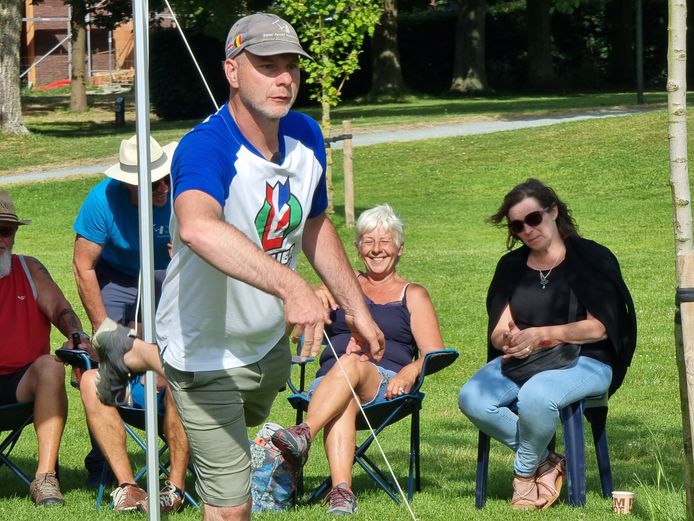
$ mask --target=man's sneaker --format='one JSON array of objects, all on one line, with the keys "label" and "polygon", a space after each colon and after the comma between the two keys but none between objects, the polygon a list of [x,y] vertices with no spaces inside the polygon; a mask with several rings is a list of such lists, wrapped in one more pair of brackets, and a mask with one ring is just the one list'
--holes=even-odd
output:
[{"label": "man's sneaker", "polygon": [[271,438],[272,442],[288,461],[298,467],[302,467],[306,462],[308,458],[310,445],[312,440],[309,426],[305,423],[300,424],[286,429],[281,429],[274,432]]},{"label": "man's sneaker", "polygon": [[34,503],[38,506],[50,506],[61,505],[65,502],[61,493],[58,480],[55,472],[37,474],[35,479],[30,483],[30,495]]},{"label": "man's sneaker", "polygon": [[146,511],[147,505],[147,492],[135,484],[123,483],[111,493],[113,500],[113,507],[116,512],[125,512]]},{"label": "man's sneaker", "polygon": [[161,489],[159,497],[160,511],[162,513],[172,513],[180,510],[184,502],[184,492],[168,480],[164,481],[165,486]]},{"label": "man's sneaker", "polygon": [[328,513],[336,515],[350,515],[358,512],[357,502],[355,496],[350,489],[347,483],[340,483],[331,490],[326,496],[323,502],[329,504]]},{"label": "man's sneaker", "polygon": [[121,405],[125,403],[128,382],[129,370],[125,364],[123,358],[126,353],[132,349],[134,339],[129,336],[130,330],[107,317],[92,338],[92,344],[99,355],[99,366],[96,378],[96,392],[101,402],[107,405]]}]

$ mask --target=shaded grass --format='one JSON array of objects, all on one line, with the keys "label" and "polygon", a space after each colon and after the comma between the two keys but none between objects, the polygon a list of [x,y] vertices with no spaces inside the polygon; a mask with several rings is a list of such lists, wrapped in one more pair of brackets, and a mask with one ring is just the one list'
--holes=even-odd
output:
[{"label": "shaded grass", "polygon": [[[637,492],[633,519],[648,519],[678,518],[683,506],[683,451],[673,333],[673,297],[675,285],[671,200],[667,170],[667,117],[663,111],[503,133],[357,148],[354,159],[357,212],[381,202],[390,202],[406,222],[406,248],[399,270],[406,277],[427,287],[437,308],[446,345],[457,348],[462,355],[454,366],[428,379],[422,419],[423,490],[415,496],[413,508],[419,519],[528,519],[532,516],[564,520],[584,519],[613,520],[610,501],[601,498],[592,447],[587,448],[588,502],[586,509],[571,509],[563,499],[547,513],[512,512],[509,507],[513,457],[497,443],[492,443],[487,506],[481,513],[473,509],[477,432],[457,410],[457,390],[485,360],[485,292],[497,260],[504,250],[505,232],[485,224],[485,218],[496,210],[504,194],[515,184],[532,175],[548,182],[568,202],[584,235],[611,248],[620,260],[624,276],[632,291],[639,319],[639,346],[623,387],[611,400],[608,426],[615,487]],[[72,240],[71,223],[84,197],[97,178],[11,187],[20,216],[35,220],[18,235],[16,251],[40,256],[72,302],[78,302],[70,268]],[[82,463],[88,443],[79,396],[70,388],[70,417],[61,452],[66,507],[40,513],[47,519],[93,519],[93,495],[79,488],[84,478]],[[407,519],[406,511],[397,507],[369,481],[361,470],[355,470],[354,486],[362,511],[355,519]],[[37,515],[21,483],[0,468],[0,519],[28,519]],[[406,474],[408,423],[403,421],[385,431],[380,441],[402,482]],[[351,233],[343,227],[339,152],[335,164],[337,225],[352,260],[356,263]],[[306,468],[307,488],[318,484],[328,470],[318,441]],[[309,506],[294,512],[261,515],[258,519],[329,519],[321,506]],[[25,433],[17,449],[21,465],[32,470],[36,450],[32,434]],[[292,423],[293,413],[281,395],[273,407],[271,419],[283,424]],[[199,520],[199,514],[189,509],[173,518]],[[667,469],[668,489],[658,486],[661,469]],[[305,261],[299,270],[311,279],[315,278]],[[670,512],[649,505],[674,502]],[[98,514],[105,519],[119,518],[110,511]],[[54,332],[53,343],[58,346],[63,340]]]}]

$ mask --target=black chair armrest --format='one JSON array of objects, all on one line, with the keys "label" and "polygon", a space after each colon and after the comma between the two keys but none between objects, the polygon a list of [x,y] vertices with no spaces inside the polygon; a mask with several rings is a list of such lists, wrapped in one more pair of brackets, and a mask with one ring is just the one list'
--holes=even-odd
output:
[{"label": "black chair armrest", "polygon": [[425,355],[420,376],[414,386],[409,393],[412,394],[417,393],[423,383],[426,376],[437,372],[447,367],[456,361],[460,354],[455,349],[443,349],[429,352]]},{"label": "black chair armrest", "polygon": [[98,367],[98,362],[89,358],[89,354],[84,350],[78,349],[60,348],[55,351],[55,355],[64,363],[83,370],[87,370]]}]

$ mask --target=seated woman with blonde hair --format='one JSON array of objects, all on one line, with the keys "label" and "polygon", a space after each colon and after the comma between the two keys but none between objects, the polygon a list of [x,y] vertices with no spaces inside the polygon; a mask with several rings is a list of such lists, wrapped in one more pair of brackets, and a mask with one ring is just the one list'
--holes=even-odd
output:
[{"label": "seated woman with blonde hair", "polygon": [[[373,318],[384,333],[386,341],[385,352],[380,362],[375,363],[359,352],[351,352],[348,346],[351,336],[344,311],[336,306],[332,297],[324,287],[316,291],[331,310],[331,323],[325,331],[362,405],[373,404],[405,394],[412,388],[420,374],[424,354],[444,347],[435,310],[425,287],[407,281],[397,273],[396,268],[404,247],[403,223],[386,203],[367,210],[360,215],[356,225],[356,247],[365,270],[354,272],[364,293]],[[320,366],[315,379],[309,390],[310,401],[305,423],[279,431],[273,436],[273,442],[290,461],[302,466],[306,461],[311,441],[323,428],[325,449],[331,472],[332,488],[324,500],[329,504],[328,512],[335,514],[350,514],[357,511],[356,499],[351,489],[356,433],[356,418],[359,411],[343,372],[336,363],[335,355],[328,346],[320,356]],[[421,357],[412,361],[418,351]]]}]

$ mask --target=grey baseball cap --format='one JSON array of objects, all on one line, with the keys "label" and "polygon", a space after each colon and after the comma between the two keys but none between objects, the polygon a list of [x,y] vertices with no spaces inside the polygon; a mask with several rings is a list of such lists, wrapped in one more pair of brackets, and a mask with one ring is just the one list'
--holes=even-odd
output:
[{"label": "grey baseball cap", "polygon": [[241,51],[246,50],[254,55],[263,56],[269,56],[288,53],[300,55],[310,59],[310,55],[304,51],[299,41],[296,31],[289,23],[275,15],[266,13],[257,13],[240,18],[231,28],[226,41],[225,50],[226,58],[232,58],[238,55]]}]

